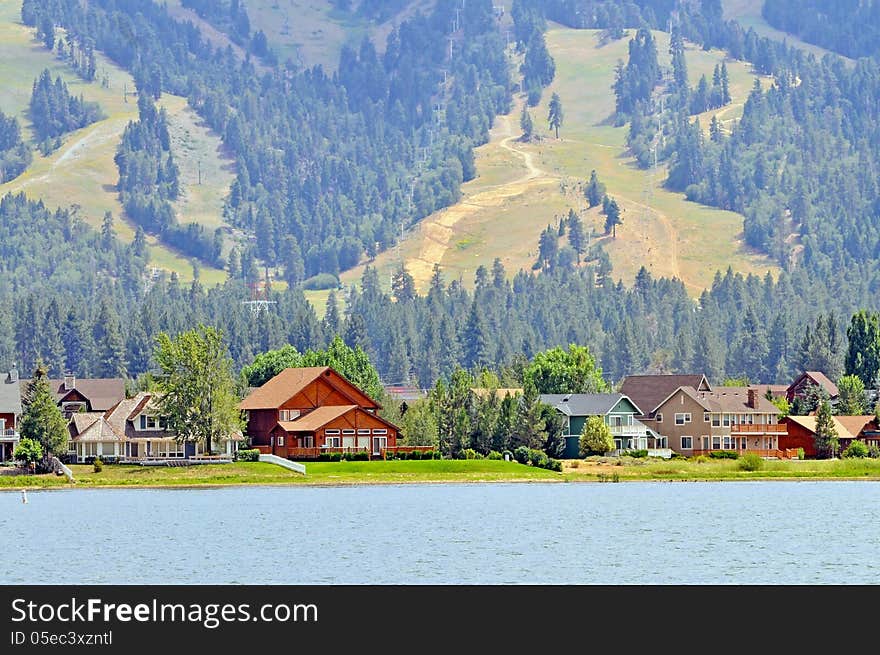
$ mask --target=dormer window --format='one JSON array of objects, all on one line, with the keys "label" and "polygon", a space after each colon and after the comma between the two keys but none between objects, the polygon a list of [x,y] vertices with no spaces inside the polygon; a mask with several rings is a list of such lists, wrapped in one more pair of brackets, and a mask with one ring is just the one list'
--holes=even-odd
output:
[{"label": "dormer window", "polygon": [[164,429],[164,422],[158,417],[150,415],[140,414],[140,430],[155,430]]}]

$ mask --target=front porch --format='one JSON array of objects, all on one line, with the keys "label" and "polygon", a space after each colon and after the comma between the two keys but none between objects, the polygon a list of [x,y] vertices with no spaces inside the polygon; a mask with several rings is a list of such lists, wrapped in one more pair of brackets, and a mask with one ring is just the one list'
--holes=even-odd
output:
[{"label": "front porch", "polygon": [[13,459],[13,452],[20,439],[20,435],[17,431],[10,429],[0,430],[0,462],[9,461]]}]

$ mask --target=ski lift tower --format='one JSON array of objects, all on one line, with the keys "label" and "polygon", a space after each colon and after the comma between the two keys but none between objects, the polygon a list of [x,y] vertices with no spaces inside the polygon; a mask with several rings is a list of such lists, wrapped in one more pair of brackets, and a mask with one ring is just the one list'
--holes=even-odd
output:
[{"label": "ski lift tower", "polygon": [[241,302],[244,305],[250,307],[252,314],[258,314],[263,311],[267,311],[270,305],[276,304],[276,301],[268,299],[268,292],[269,276],[267,267],[265,276],[265,280],[258,280],[250,284],[251,294],[250,300]]}]

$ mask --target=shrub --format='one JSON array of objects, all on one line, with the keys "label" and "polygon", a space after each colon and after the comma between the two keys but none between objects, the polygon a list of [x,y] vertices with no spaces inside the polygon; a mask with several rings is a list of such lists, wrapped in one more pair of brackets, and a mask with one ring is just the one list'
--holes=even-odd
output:
[{"label": "shrub", "polygon": [[548,468],[549,459],[547,455],[542,451],[533,449],[529,451],[529,463],[533,466],[544,468]]},{"label": "shrub", "polygon": [[525,446],[519,446],[514,450],[513,455],[516,461],[522,464],[526,464],[529,460],[530,449]]},{"label": "shrub", "polygon": [[307,279],[302,284],[302,288],[312,290],[337,289],[340,285],[339,279],[334,275],[330,273],[320,273]]},{"label": "shrub", "polygon": [[463,451],[464,459],[471,460],[483,459],[482,455],[473,449],[469,448]]},{"label": "shrub", "polygon": [[733,451],[723,450],[714,450],[709,452],[709,457],[715,459],[738,459],[739,456],[737,452]]},{"label": "shrub", "polygon": [[797,450],[797,459],[801,460],[805,459],[805,453],[804,448],[800,447]]},{"label": "shrub", "polygon": [[572,468],[579,468],[579,460],[574,460],[570,462],[571,469]]},{"label": "shrub", "polygon": [[504,458],[502,454],[502,453],[493,450],[488,453],[487,458],[487,459],[492,460],[503,460]]},{"label": "shrub", "polygon": [[244,449],[237,451],[235,457],[236,461],[245,462],[255,462],[259,461],[260,449]]},{"label": "shrub", "polygon": [[93,469],[95,473],[99,473],[102,471],[103,467],[103,462],[100,457],[96,457],[93,462]]},{"label": "shrub", "polygon": [[746,453],[739,459],[738,464],[739,469],[745,471],[756,471],[762,469],[764,464],[764,460],[760,456],[755,453]]},{"label": "shrub", "polygon": [[552,458],[548,458],[548,464],[546,467],[547,469],[558,472],[562,472],[562,464],[561,460],[556,459]]},{"label": "shrub", "polygon": [[869,456],[872,458],[880,458],[880,447],[873,443],[869,448]]},{"label": "shrub", "polygon": [[843,457],[848,458],[864,458],[869,456],[868,447],[863,441],[853,440],[843,452]]},{"label": "shrub", "polygon": [[354,461],[366,461],[370,458],[368,454],[365,450],[352,453],[345,453],[343,456],[343,460]]},{"label": "shrub", "polygon": [[644,449],[638,450],[629,450],[624,453],[629,456],[635,458],[646,458],[648,455],[648,450]]},{"label": "shrub", "polygon": [[692,460],[696,463],[700,464],[705,463],[709,461],[709,458],[704,455],[700,455]]}]

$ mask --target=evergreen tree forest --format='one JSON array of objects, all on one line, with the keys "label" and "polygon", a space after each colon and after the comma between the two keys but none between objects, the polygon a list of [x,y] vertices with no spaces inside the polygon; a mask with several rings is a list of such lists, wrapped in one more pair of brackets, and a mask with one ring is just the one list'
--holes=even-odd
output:
[{"label": "evergreen tree forest", "polygon": [[774,27],[793,34],[804,40],[851,58],[870,57],[880,54],[880,2],[874,0],[764,0],[761,14]]},{"label": "evergreen tree forest", "polygon": [[[45,69],[34,83],[29,108],[29,113],[37,138],[42,142],[46,143],[68,132],[84,127],[101,119],[103,115],[97,103],[85,102],[82,97],[75,97],[71,95],[65,82],[58,76],[53,82],[49,70]],[[60,141],[54,143],[60,145]]]},{"label": "evergreen tree forest", "polygon": [[[694,200],[742,212],[747,243],[778,258],[783,272],[761,278],[722,270],[696,300],[678,279],[655,278],[644,268],[630,287],[615,279],[607,253],[588,242],[576,213],[558,224],[549,216],[534,217],[543,230],[533,271],[506,271],[500,261],[477,270],[473,288],[436,270],[427,293],[420,295],[406,270],[397,271],[389,294],[369,266],[359,285],[333,293],[320,320],[299,286],[309,278],[334,275],[394,244],[401,228],[458,199],[461,182],[475,175],[473,147],[485,141],[495,115],[510,110],[513,81],[490,2],[440,2],[427,14],[416,13],[391,33],[382,55],[368,39],[343,49],[337,73],[286,65],[263,68],[210,45],[193,26],[176,22],[154,2],[25,0],[21,16],[48,37],[56,25],[78,43],[89,43],[134,74],[139,94],[139,120],[128,126],[117,154],[123,204],[139,227],[134,243],[125,246],[114,237],[112,215],[101,234],[88,226],[73,208],[54,209],[12,194],[0,200],[0,367],[13,363],[30,372],[41,358],[52,376],[71,369],[81,376],[127,373],[132,378],[154,370],[154,337],[209,325],[223,331],[236,369],[251,365],[259,354],[290,346],[300,354],[327,348],[338,334],[347,347],[364,351],[385,383],[413,383],[425,388],[489,368],[515,384],[536,354],[555,347],[586,346],[611,387],[628,373],[704,371],[713,382],[746,376],[752,382],[788,382],[802,369],[861,375],[867,389],[876,383],[880,237],[877,173],[880,154],[880,69],[866,58],[849,68],[831,56],[820,60],[722,20],[719,2],[687,3],[676,15],[676,38],[725,49],[768,78],[750,94],[741,121],[706,138],[692,114],[707,103],[725,102],[724,68],[695,87],[682,66],[661,86],[648,34],[642,34],[637,77],[620,86],[629,100],[630,144],[650,144],[662,129],[667,138],[656,156],[669,164],[669,185]],[[164,91],[183,95],[237,156],[237,172],[225,209],[225,220],[256,235],[253,244],[236,247],[226,259],[230,279],[212,289],[164,277],[145,285],[146,232],[185,244],[171,207],[180,175],[167,144],[167,124],[154,102]],[[674,2],[517,1],[516,40],[525,58],[549,18],[576,27],[666,28]],[[267,291],[274,305],[255,313],[244,303],[262,265],[282,268],[291,288]],[[214,235],[192,234],[187,253],[219,264],[223,245]],[[23,147],[14,119],[0,119],[0,162]],[[586,186],[590,206],[603,205],[613,234],[613,204],[597,174]],[[523,419],[522,443],[539,443],[541,415],[534,407]],[[648,110],[661,89],[666,109],[660,119]],[[532,78],[542,87],[552,78],[547,61]],[[852,343],[869,343],[858,357]]]},{"label": "evergreen tree forest", "polygon": [[0,110],[0,184],[13,179],[22,173],[32,161],[32,155],[30,149],[23,140],[20,127],[18,121],[15,117],[7,116]]},{"label": "evergreen tree forest", "polygon": [[[461,12],[457,31],[452,32],[458,2],[440,1],[430,14],[416,14],[391,33],[381,58],[370,40],[342,50],[338,71],[332,76],[319,67],[299,70],[289,65],[258,72],[252,62],[239,60],[231,50],[214,49],[192,24],[176,23],[162,6],[147,0],[133,0],[123,6],[112,0],[99,0],[85,4],[48,0],[26,0],[21,17],[31,25],[48,23],[64,27],[77,38],[92,38],[96,48],[133,73],[139,92],[157,98],[164,90],[184,96],[237,157],[237,173],[225,208],[227,222],[256,234],[258,254],[266,265],[302,266],[306,278],[322,272],[335,274],[394,244],[402,228],[459,199],[461,182],[474,177],[473,146],[486,141],[494,115],[510,110],[511,84],[501,35],[496,27],[490,0],[471,1]],[[301,261],[291,262],[283,246],[286,235],[295,238]]]}]

